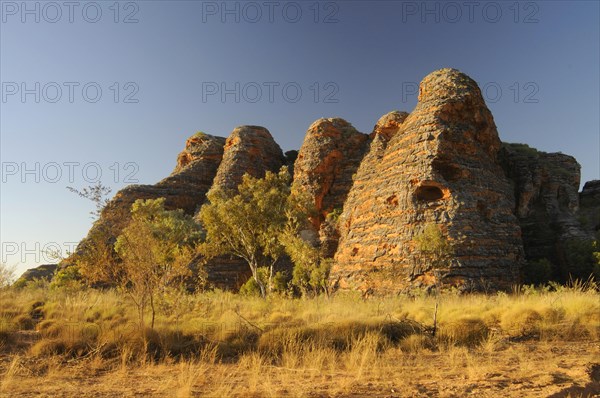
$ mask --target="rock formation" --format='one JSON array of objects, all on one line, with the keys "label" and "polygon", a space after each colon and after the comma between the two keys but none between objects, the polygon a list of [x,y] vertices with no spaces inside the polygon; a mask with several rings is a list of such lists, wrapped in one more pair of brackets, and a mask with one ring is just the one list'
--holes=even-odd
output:
[{"label": "rock formation", "polygon": [[[495,288],[505,289],[518,282],[525,260],[549,259],[559,267],[565,261],[564,242],[574,239],[589,240],[600,230],[600,180],[586,183],[582,192],[578,194],[580,165],[572,157],[558,153],[543,153],[522,144],[501,144],[493,119],[474,80],[454,69],[442,69],[427,76],[421,83],[418,104],[411,114],[395,111],[381,117],[369,135],[359,132],[348,122],[339,118],[325,118],[315,121],[308,129],[300,151],[287,151],[285,156],[267,129],[257,126],[240,126],[226,139],[199,133],[188,139],[171,175],[154,185],[134,185],[119,191],[102,212],[92,231],[104,227],[113,240],[129,221],[131,205],[135,200],[164,197],[168,209],[178,208],[193,215],[204,202],[208,191],[215,188],[235,190],[246,172],[257,178],[286,164],[293,176],[293,192],[305,192],[318,211],[310,218],[312,229],[303,232],[302,236],[321,248],[322,255],[335,259],[331,274],[332,283],[339,288],[381,293],[396,292],[418,286],[429,287],[439,278],[446,284],[466,289]],[[235,290],[250,277],[249,266],[240,260],[224,256],[212,260],[206,265],[209,285]],[[452,249],[439,270],[432,269],[431,255],[418,245],[418,236],[431,225],[437,226]],[[279,266],[289,270],[290,264],[283,261]]]},{"label": "rock formation", "polygon": [[37,267],[30,269],[26,270],[17,280],[14,284],[16,286],[25,286],[28,282],[36,280],[46,281],[50,281],[53,277],[58,267],[58,264],[44,264]]},{"label": "rock formation", "polygon": [[165,208],[170,209],[182,209],[189,214],[193,214],[204,201],[206,193],[211,187],[223,154],[224,138],[201,133],[197,133],[186,141],[185,149],[178,155],[176,167],[170,175],[154,185],[131,185],[119,191],[103,210],[99,219],[92,228],[104,228],[109,237],[116,238],[129,221],[131,206],[137,199],[148,199],[165,198]]},{"label": "rock formation", "polygon": [[[286,161],[281,149],[266,128],[257,126],[243,126],[235,128],[225,142],[223,157],[215,176],[212,187],[233,190],[242,182],[242,178],[245,173],[257,178],[262,178],[267,171],[278,172]],[[237,289],[250,278],[251,274],[248,264],[238,257],[226,256],[221,256],[211,260],[204,266],[207,273],[208,284],[223,289]],[[286,264],[279,264],[283,268]]]},{"label": "rock formation", "polygon": [[242,180],[242,176],[246,173],[256,178],[260,178],[264,177],[266,171],[278,172],[281,167],[285,164],[285,158],[280,147],[274,140],[270,133],[266,128],[258,126],[242,126],[236,128],[227,139],[225,143],[223,158],[213,182],[213,187],[217,187],[227,189],[236,189]]},{"label": "rock formation", "polygon": [[583,230],[578,219],[579,202],[580,166],[573,157],[558,153],[547,153],[535,150],[524,144],[503,144],[503,164],[507,174],[515,184],[516,211],[522,231],[525,253],[528,260],[537,260],[545,258],[559,265],[562,261],[559,254],[562,250],[561,243],[571,239],[585,239],[590,235]]},{"label": "rock formation", "polygon": [[326,257],[332,257],[337,247],[337,232],[335,226],[325,222],[328,214],[335,210],[341,211],[349,191],[353,184],[352,177],[359,166],[361,161],[368,146],[368,135],[359,132],[348,122],[340,118],[323,119],[316,120],[309,128],[294,165],[294,179],[292,188],[295,192],[302,191],[306,193],[314,205],[317,213],[311,220],[314,229],[313,234],[314,243],[318,243],[316,235],[320,235],[318,239],[322,245],[323,252]]},{"label": "rock formation", "polygon": [[584,229],[590,234],[596,234],[600,233],[600,180],[593,180],[585,183],[582,191],[579,196],[580,202],[579,218]]},{"label": "rock formation", "polygon": [[[380,144],[372,147],[368,159],[370,164],[361,169],[346,201],[340,221],[341,237],[332,272],[332,281],[342,288],[358,289],[364,291],[395,292],[417,285],[430,285],[434,280],[429,262],[424,260],[416,246],[415,237],[429,224],[439,224],[453,248],[452,262],[442,274],[444,282],[462,287],[481,288],[485,283],[504,289],[518,281],[522,255],[520,229],[513,213],[514,203],[512,188],[497,160],[501,145],[492,116],[485,104],[476,83],[464,74],[452,69],[444,69],[428,75],[421,83],[418,106],[404,121],[396,116],[392,126],[380,132]],[[390,141],[385,145],[386,136]]]}]

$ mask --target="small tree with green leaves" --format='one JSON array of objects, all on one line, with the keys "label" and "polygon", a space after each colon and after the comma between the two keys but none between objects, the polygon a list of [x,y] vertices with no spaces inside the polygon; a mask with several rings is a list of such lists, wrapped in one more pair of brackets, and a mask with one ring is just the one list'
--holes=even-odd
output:
[{"label": "small tree with green leaves", "polygon": [[443,234],[440,227],[436,224],[427,224],[421,233],[415,237],[417,248],[426,261],[430,264],[431,269],[441,275],[441,271],[446,268],[452,252],[451,246],[447,239]]},{"label": "small tree with green leaves", "polygon": [[132,220],[119,236],[115,244],[115,249],[121,261],[121,272],[118,283],[130,296],[138,308],[140,323],[144,326],[144,314],[149,304],[151,312],[151,327],[154,327],[156,308],[156,300],[167,288],[183,284],[186,277],[190,276],[191,272],[188,266],[195,254],[196,246],[201,236],[201,231],[198,224],[181,210],[164,210],[165,198],[150,200],[137,200],[132,206]]},{"label": "small tree with green leaves", "polygon": [[89,213],[95,223],[85,239],[79,245],[75,253],[68,253],[67,256],[54,257],[66,267],[62,271],[63,282],[67,283],[68,277],[73,277],[71,281],[76,282],[83,279],[91,283],[103,283],[116,280],[118,272],[115,267],[113,246],[114,240],[108,230],[108,225],[99,223],[100,216],[109,201],[108,196],[113,190],[99,182],[95,185],[91,185],[80,190],[70,186],[66,188],[82,198],[90,200],[94,203],[95,209]]},{"label": "small tree with green leaves", "polygon": [[[296,196],[291,194],[290,183],[291,178],[285,166],[277,173],[269,172],[261,179],[245,174],[237,191],[227,191],[219,188],[211,190],[207,195],[208,201],[201,209],[199,215],[206,237],[205,242],[200,247],[200,252],[206,260],[222,255],[232,255],[243,259],[249,266],[253,278],[260,290],[261,296],[265,297],[273,288],[274,267],[276,263],[286,252],[285,244],[286,240],[301,239],[290,237],[296,235],[300,226],[299,220],[306,219],[305,212]],[[265,268],[267,277],[260,277],[264,272],[260,268]]]},{"label": "small tree with green leaves", "polygon": [[314,247],[308,242],[304,240],[297,235],[292,233],[287,233],[282,238],[287,253],[294,264],[292,281],[292,285],[299,289],[303,295],[310,295],[315,296],[322,292],[329,295],[329,291],[327,283],[332,260],[323,258],[318,248]]},{"label": "small tree with green leaves", "polygon": [[437,326],[437,312],[439,305],[441,283],[444,269],[447,268],[453,251],[451,246],[447,239],[442,232],[441,228],[435,224],[427,224],[421,233],[415,237],[416,246],[425,260],[429,263],[435,278],[436,303],[435,305],[433,325],[433,334],[435,337]]}]

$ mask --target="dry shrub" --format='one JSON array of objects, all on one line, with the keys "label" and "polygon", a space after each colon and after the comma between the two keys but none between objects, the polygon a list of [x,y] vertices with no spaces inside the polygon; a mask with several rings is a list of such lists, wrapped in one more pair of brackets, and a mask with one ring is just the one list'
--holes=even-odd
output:
[{"label": "dry shrub", "polygon": [[542,317],[539,312],[531,308],[520,306],[515,307],[507,310],[502,316],[500,320],[500,326],[505,333],[512,337],[533,337],[537,335],[539,336]]},{"label": "dry shrub", "polygon": [[413,334],[408,336],[400,341],[399,346],[402,352],[409,353],[419,353],[425,350],[434,350],[434,344],[432,338],[429,336],[421,334]]},{"label": "dry shrub", "polygon": [[378,349],[382,350],[386,345],[396,345],[408,335],[422,332],[420,327],[411,322],[374,321],[370,322],[348,321],[335,322],[306,326],[273,329],[261,335],[258,344],[258,348],[261,352],[277,356],[281,355],[285,351],[292,349],[302,350],[306,348],[311,349],[332,349],[339,352],[351,350],[355,344],[369,334],[378,336]]},{"label": "dry shrub", "polygon": [[16,316],[13,320],[14,324],[15,323],[19,330],[32,330],[34,329],[36,324],[35,320],[31,318],[31,316],[27,314],[23,314]]},{"label": "dry shrub", "polygon": [[478,345],[487,338],[490,331],[486,324],[481,319],[473,317],[466,317],[441,325],[438,334],[439,341],[446,344],[473,347]]}]

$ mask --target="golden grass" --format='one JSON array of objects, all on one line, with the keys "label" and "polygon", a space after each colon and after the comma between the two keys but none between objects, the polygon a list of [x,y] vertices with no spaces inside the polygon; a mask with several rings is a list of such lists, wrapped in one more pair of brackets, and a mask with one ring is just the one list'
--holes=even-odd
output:
[{"label": "golden grass", "polygon": [[0,396],[159,396],[172,397],[215,396],[432,396],[547,396],[575,386],[592,386],[585,369],[600,356],[600,295],[594,290],[562,288],[556,292],[527,290],[526,294],[467,295],[443,294],[440,299],[437,335],[431,334],[435,298],[429,296],[376,298],[365,300],[353,293],[340,293],[330,298],[294,299],[275,296],[266,299],[243,297],[225,292],[208,292],[187,297],[177,305],[161,307],[154,330],[141,327],[133,304],[115,291],[62,292],[42,289],[0,290]]}]

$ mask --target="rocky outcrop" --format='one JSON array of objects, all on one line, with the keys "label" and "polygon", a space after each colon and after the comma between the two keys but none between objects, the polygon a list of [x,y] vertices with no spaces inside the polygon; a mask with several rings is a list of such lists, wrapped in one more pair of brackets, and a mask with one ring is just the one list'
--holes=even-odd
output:
[{"label": "rocky outcrop", "polygon": [[[445,284],[467,289],[493,288],[505,289],[518,282],[524,261],[548,259],[567,272],[574,267],[560,267],[569,255],[564,246],[572,240],[588,242],[600,229],[600,180],[586,183],[582,192],[578,194],[580,166],[573,157],[557,153],[543,153],[522,144],[501,144],[494,121],[475,82],[455,69],[442,69],[427,76],[421,83],[418,104],[412,113],[393,111],[381,117],[369,135],[360,132],[341,118],[321,118],[310,125],[300,150],[283,153],[267,129],[257,126],[239,126],[226,139],[199,133],[188,139],[171,175],[154,185],[134,185],[119,191],[106,207],[88,235],[100,230],[113,241],[130,219],[130,208],[135,200],[165,197],[167,209],[181,209],[193,215],[204,202],[208,191],[217,188],[235,192],[245,173],[261,178],[268,171],[276,172],[285,164],[293,176],[293,192],[305,194],[317,209],[302,237],[320,247],[322,256],[335,259],[331,274],[332,284],[340,288],[385,293],[430,286],[440,277]],[[238,289],[250,276],[248,264],[236,258],[224,256],[210,260],[205,268],[209,285],[225,289]],[[436,271],[432,267],[431,255],[419,247],[418,238],[431,224],[437,227],[452,249]],[[277,267],[291,271],[290,259],[283,259]]]},{"label": "rocky outcrop", "polygon": [[563,243],[571,239],[585,239],[590,236],[582,227],[578,218],[579,202],[580,166],[573,157],[559,153],[547,153],[539,151],[524,144],[505,144],[502,150],[502,162],[506,173],[513,182],[516,201],[516,212],[521,227],[526,258],[531,261],[546,259],[561,267],[564,261],[561,254],[564,250]]},{"label": "rocky outcrop", "polygon": [[[170,175],[154,185],[131,185],[119,191],[107,204],[88,235],[102,236],[109,242],[113,241],[121,232],[131,219],[130,212],[132,204],[139,199],[150,199],[165,198],[165,208],[170,209],[182,209],[191,216],[204,201],[207,192],[211,187],[223,154],[224,138],[201,133],[197,133],[186,141],[185,149],[178,155],[176,167]],[[87,238],[78,245],[78,250],[84,250]],[[62,261],[61,266],[65,266],[70,263],[69,259]]]},{"label": "rocky outcrop", "polygon": [[585,184],[582,192],[578,193],[580,181],[580,166],[573,157],[559,153],[547,153],[535,150],[524,144],[504,144],[503,153],[503,164],[507,174],[514,182],[516,201],[516,211],[523,234],[523,241],[527,262],[525,275],[535,276],[540,264],[549,262],[552,268],[545,272],[553,279],[564,282],[572,278],[587,279],[593,269],[595,261],[592,254],[593,248],[592,242],[600,229],[600,182],[592,181]]},{"label": "rocky outcrop", "polygon": [[317,213],[311,219],[315,241],[318,234],[323,250],[323,254],[327,257],[332,257],[337,247],[337,233],[336,226],[331,222],[323,225],[330,213],[334,211],[341,211],[349,191],[353,183],[352,177],[358,168],[368,146],[369,136],[359,132],[348,122],[340,118],[323,118],[314,122],[308,130],[294,166],[294,179],[292,188],[293,192],[304,192],[313,204]]},{"label": "rocky outcrop", "polygon": [[421,84],[418,105],[406,119],[396,116],[389,129],[381,129],[379,145],[370,149],[370,167],[365,164],[365,171],[360,173],[348,196],[340,221],[341,238],[331,274],[333,283],[340,288],[357,289],[364,291],[395,292],[414,286],[429,285],[434,281],[431,265],[417,248],[415,238],[429,224],[438,224],[453,249],[452,259],[442,273],[443,282],[465,288],[479,288],[486,284],[499,288],[507,288],[518,281],[523,254],[519,226],[513,213],[514,203],[512,187],[498,163],[498,155],[501,145],[491,113],[486,107],[477,84],[467,76],[453,69],[444,69],[428,75]]},{"label": "rocky outcrop", "polygon": [[[242,176],[247,173],[255,178],[262,178],[267,171],[276,172],[285,164],[286,160],[279,146],[266,128],[258,126],[241,126],[234,129],[225,142],[223,157],[214,179],[212,187],[235,191],[242,180]],[[240,258],[231,256],[222,256],[211,259],[204,267],[209,285],[223,289],[237,289],[249,279],[251,275],[248,264]],[[284,267],[289,269],[289,264],[278,264],[278,269]]]},{"label": "rocky outcrop", "polygon": [[225,189],[235,190],[242,180],[242,176],[246,173],[256,178],[260,178],[264,177],[266,171],[278,172],[281,167],[285,164],[285,158],[280,147],[274,140],[270,133],[266,128],[258,126],[241,126],[234,129],[230,136],[226,140],[224,149],[223,160],[218,170],[213,182],[213,187],[217,187]]},{"label": "rocky outcrop", "polygon": [[578,219],[580,220],[582,226],[588,233],[593,235],[600,233],[600,180],[593,180],[585,183],[582,191],[579,196],[580,204],[579,215]]},{"label": "rocky outcrop", "polygon": [[34,268],[26,270],[15,282],[13,286],[25,286],[29,282],[36,280],[46,281],[50,281],[54,275],[58,267],[58,264],[44,264]]}]

